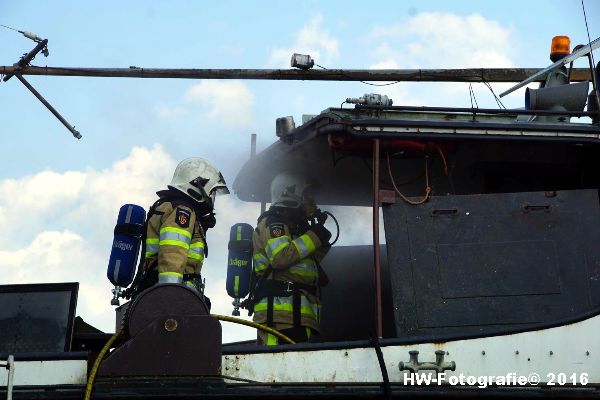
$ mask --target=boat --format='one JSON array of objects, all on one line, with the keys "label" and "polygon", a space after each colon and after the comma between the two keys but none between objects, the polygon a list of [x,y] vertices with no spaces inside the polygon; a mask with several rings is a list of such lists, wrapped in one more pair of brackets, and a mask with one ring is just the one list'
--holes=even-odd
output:
[{"label": "boat", "polygon": [[571,83],[564,58],[541,72],[544,80],[539,89],[527,89],[524,109],[495,109],[397,106],[386,96],[372,93],[342,100],[344,104],[304,117],[298,127],[290,116],[278,119],[275,143],[249,158],[232,184],[236,196],[243,201],[262,203],[264,208],[269,201],[269,183],[279,171],[299,171],[315,180],[315,200],[320,206],[357,206],[372,216],[372,230],[364,233],[372,245],[332,246],[322,265],[330,281],[322,290],[322,331],[317,342],[260,347],[253,341],[221,344],[220,316],[212,316],[200,296],[179,285],[154,286],[116,310],[116,335],[103,333],[75,318],[77,283],[0,286],[6,310],[0,340],[9,374],[0,376],[0,393],[19,399],[105,398],[109,399],[162,398],[432,398],[440,396],[506,398],[556,397],[600,398],[600,342],[596,339],[600,326],[600,129],[595,78],[591,94],[589,82]]}]

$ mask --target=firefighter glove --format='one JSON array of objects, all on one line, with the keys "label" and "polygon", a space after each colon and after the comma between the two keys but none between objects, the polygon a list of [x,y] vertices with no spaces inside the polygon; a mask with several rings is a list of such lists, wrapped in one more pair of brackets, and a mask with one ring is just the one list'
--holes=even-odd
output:
[{"label": "firefighter glove", "polygon": [[329,243],[328,242],[332,235],[322,224],[316,224],[311,227],[311,229],[316,235],[323,244]]}]

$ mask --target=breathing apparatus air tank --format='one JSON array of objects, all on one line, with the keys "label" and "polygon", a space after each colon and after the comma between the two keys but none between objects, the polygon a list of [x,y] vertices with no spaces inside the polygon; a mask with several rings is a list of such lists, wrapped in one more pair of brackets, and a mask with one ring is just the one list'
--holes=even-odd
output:
[{"label": "breathing apparatus air tank", "polygon": [[133,204],[125,204],[120,208],[116,225],[114,229],[114,235],[112,247],[107,270],[107,278],[116,287],[113,291],[114,296],[111,302],[112,305],[119,305],[118,298],[121,292],[121,288],[127,287],[133,280],[136,269],[140,248],[144,231],[146,213],[143,207]]},{"label": "breathing apparatus air tank", "polygon": [[232,226],[230,232],[230,240],[228,244],[228,264],[227,271],[226,288],[228,295],[234,299],[234,308],[232,315],[239,316],[240,300],[249,295],[252,272],[252,260],[253,252],[252,241],[253,227],[246,223],[237,223]]}]

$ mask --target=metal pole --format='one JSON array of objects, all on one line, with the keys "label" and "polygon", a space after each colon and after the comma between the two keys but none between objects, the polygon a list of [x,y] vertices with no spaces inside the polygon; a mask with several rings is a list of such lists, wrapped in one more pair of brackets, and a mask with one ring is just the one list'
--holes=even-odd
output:
[{"label": "metal pole", "polygon": [[[255,158],[256,154],[256,147],[257,137],[256,133],[252,133],[251,136],[251,152],[250,157],[251,159]],[[266,202],[262,201],[261,200],[261,205],[260,214],[262,215],[266,210]]]},{"label": "metal pole", "polygon": [[[596,100],[597,109],[597,113],[600,114],[600,91],[598,87],[598,85],[595,66],[593,64],[592,54],[591,52],[587,54],[588,59],[592,78],[593,89],[595,94]],[[588,111],[589,109],[589,103],[588,105]]]},{"label": "metal pole", "polygon": [[8,360],[8,366],[9,372],[8,370],[7,392],[7,400],[12,400],[13,389],[14,383],[14,374],[15,366],[14,357],[13,355],[9,355]]},{"label": "metal pole", "polygon": [[503,92],[498,97],[503,97],[522,87],[523,87],[530,83],[539,80],[543,80],[551,72],[558,69],[576,59],[589,53],[600,46],[600,38],[598,38],[587,45],[583,46],[577,50],[574,50],[572,53],[557,61],[548,67],[532,75],[518,84]]},{"label": "metal pole", "polygon": [[251,151],[250,158],[253,159],[256,155],[256,143],[257,137],[256,133],[252,133],[251,136]]},{"label": "metal pole", "polygon": [[379,198],[379,168],[380,161],[379,157],[380,139],[374,139],[373,142],[373,235],[374,257],[375,292],[376,330],[377,338],[382,338],[382,313],[381,284],[380,253],[379,234],[379,207],[380,203]]},{"label": "metal pole", "polygon": [[[242,79],[265,80],[308,80],[331,81],[404,81],[451,82],[518,82],[538,72],[540,68],[487,68],[459,69],[411,69],[349,70],[339,69],[317,70],[275,69],[167,69],[145,68],[95,68],[73,67],[42,67],[30,66],[19,70],[12,66],[0,66],[0,74],[10,74],[19,73],[24,75],[67,76],[103,77],[205,79]],[[585,68],[577,68],[572,71],[571,81],[584,81],[590,79],[589,69]],[[546,75],[537,77],[536,81],[543,81]]]},{"label": "metal pole", "polygon": [[7,387],[7,400],[12,400],[13,389],[14,383],[14,376],[15,364],[13,355],[9,355],[6,361],[0,361],[0,366],[4,366],[8,370]]},{"label": "metal pole", "polygon": [[72,133],[75,138],[79,139],[82,137],[80,133],[64,119],[52,105],[46,101],[44,97],[19,74],[13,75],[22,82],[46,107],[56,118],[58,118],[61,123]]},{"label": "metal pole", "polygon": [[37,54],[39,52],[47,45],[48,41],[49,40],[45,39],[39,42],[38,42],[36,46],[30,52],[25,55],[14,65],[13,72],[6,75],[3,79],[4,82],[8,81],[11,77],[18,73],[30,63]]}]

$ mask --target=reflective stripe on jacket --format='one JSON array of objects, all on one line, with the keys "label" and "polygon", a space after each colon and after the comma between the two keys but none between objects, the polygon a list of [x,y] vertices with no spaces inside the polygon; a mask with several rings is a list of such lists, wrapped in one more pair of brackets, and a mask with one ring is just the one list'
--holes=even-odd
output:
[{"label": "reflective stripe on jacket", "polygon": [[[179,204],[174,206],[172,202],[167,201],[158,206],[155,213],[150,219],[148,223],[145,253],[145,269],[157,261],[158,272],[162,275],[175,275],[181,277],[185,274],[200,273],[204,258],[205,240],[203,230],[192,208]],[[177,209],[188,214],[190,219],[183,224],[178,220]]]},{"label": "reflective stripe on jacket", "polygon": [[[324,256],[321,243],[317,236],[310,230],[296,237],[290,233],[288,225],[283,222],[274,221],[270,218],[262,218],[259,223],[253,235],[253,246],[254,250],[253,259],[255,272],[259,277],[263,275],[269,266],[273,268],[266,279],[272,279],[314,286],[316,289],[319,279],[319,275],[316,262]],[[301,325],[319,331],[320,305],[318,297],[306,293],[301,296]],[[273,298],[273,323],[293,324],[293,296]],[[254,321],[261,323],[266,323],[268,302],[266,297],[258,300],[254,307]],[[273,226],[283,228],[275,231],[281,235],[273,236]]]}]

